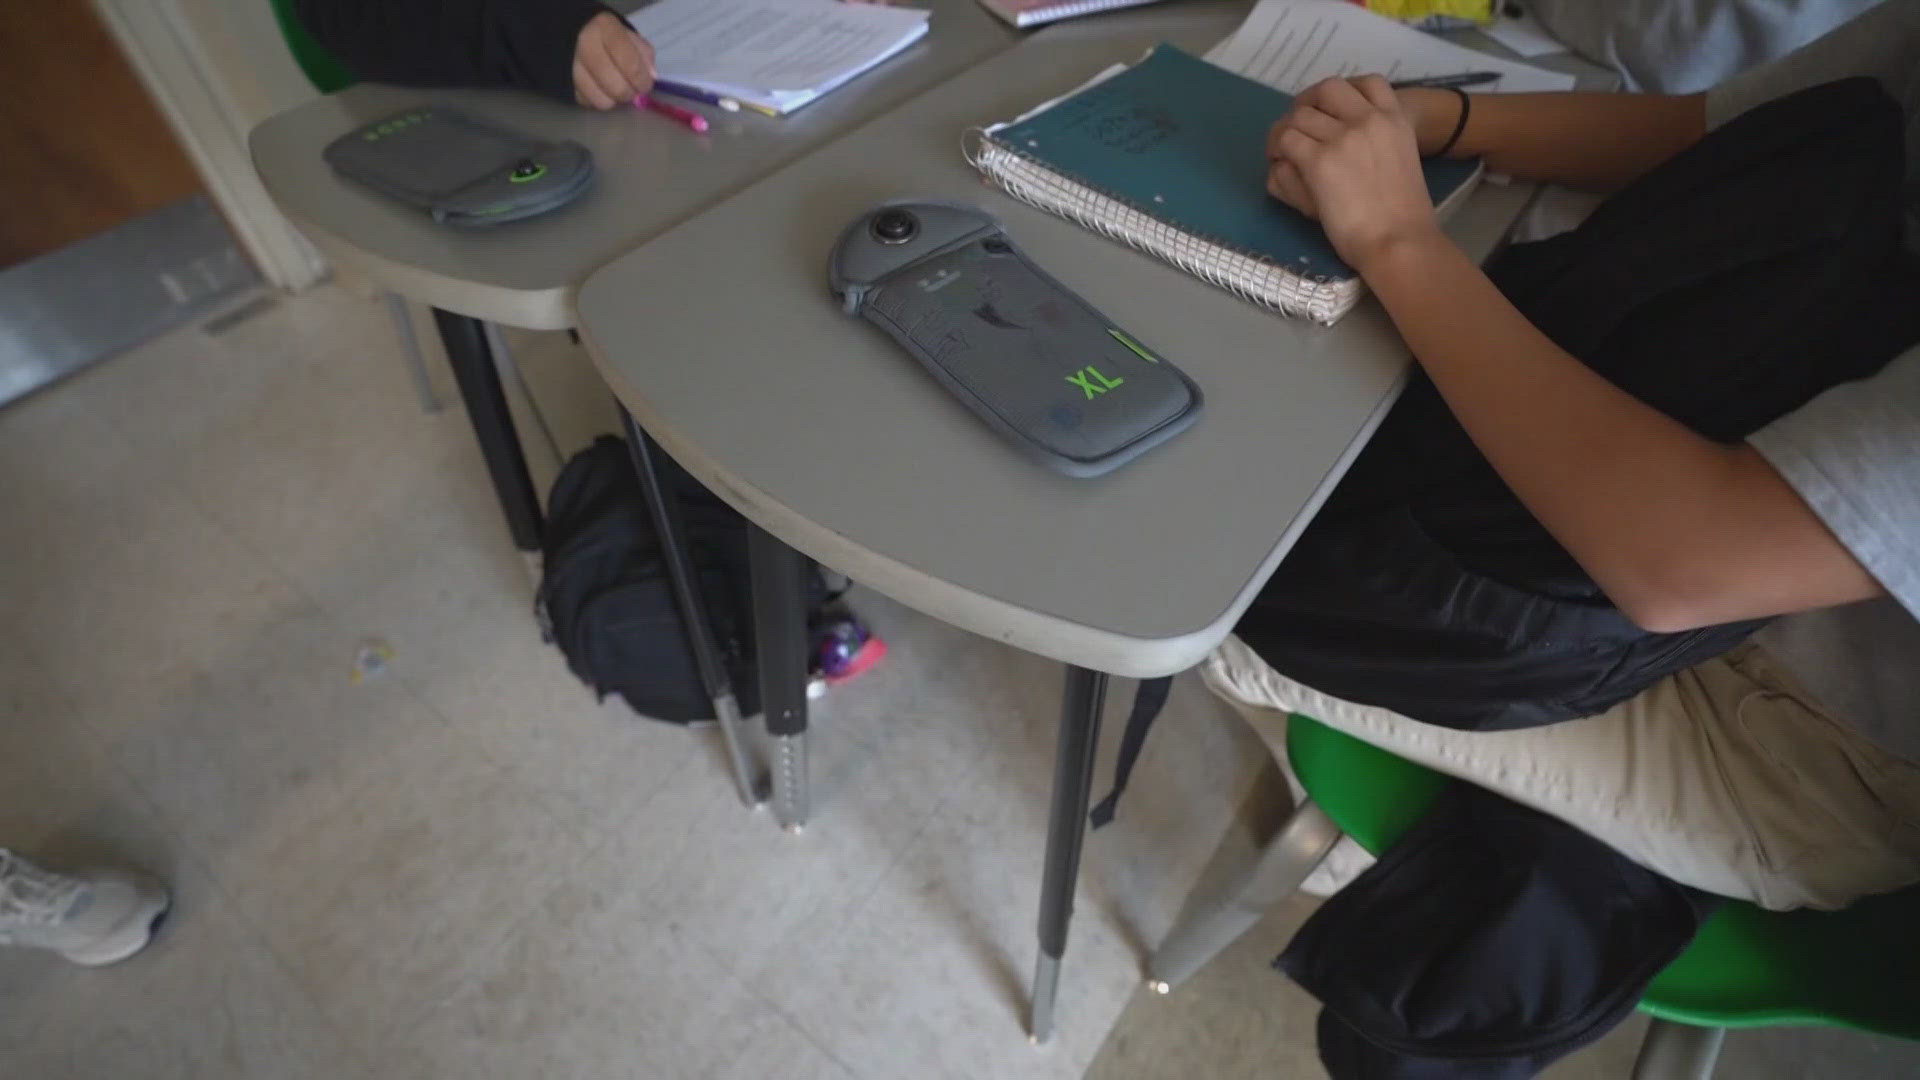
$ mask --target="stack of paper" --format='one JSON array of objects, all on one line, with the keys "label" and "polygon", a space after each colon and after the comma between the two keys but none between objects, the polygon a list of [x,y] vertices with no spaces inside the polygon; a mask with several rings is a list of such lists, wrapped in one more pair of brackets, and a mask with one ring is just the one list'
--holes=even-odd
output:
[{"label": "stack of paper", "polygon": [[927,10],[826,0],[660,0],[629,15],[629,23],[653,45],[657,78],[684,85],[776,115],[799,109],[906,48],[928,32]]},{"label": "stack of paper", "polygon": [[1155,0],[981,0],[982,5],[998,17],[1019,28],[1028,28],[1063,19],[1141,5]]}]

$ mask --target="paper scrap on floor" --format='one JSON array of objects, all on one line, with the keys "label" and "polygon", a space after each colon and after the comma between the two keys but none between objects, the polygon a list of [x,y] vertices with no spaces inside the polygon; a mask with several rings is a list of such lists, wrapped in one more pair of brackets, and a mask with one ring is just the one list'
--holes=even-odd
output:
[{"label": "paper scrap on floor", "polygon": [[1238,29],[1205,56],[1213,63],[1292,94],[1326,78],[1374,73],[1398,80],[1486,71],[1501,73],[1500,80],[1475,91],[1534,92],[1565,90],[1576,84],[1574,76],[1500,58],[1429,35],[1342,0],[1262,0]]},{"label": "paper scrap on floor", "polygon": [[657,76],[782,114],[804,106],[905,49],[927,32],[929,14],[926,10],[826,0],[660,0],[627,16],[630,24],[654,46]]}]

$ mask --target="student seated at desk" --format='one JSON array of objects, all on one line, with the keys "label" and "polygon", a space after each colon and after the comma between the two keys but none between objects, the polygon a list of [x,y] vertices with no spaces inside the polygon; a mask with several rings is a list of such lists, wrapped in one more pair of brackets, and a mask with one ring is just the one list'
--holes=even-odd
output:
[{"label": "student seated at desk", "polygon": [[[1892,0],[1804,49],[1702,95],[1468,95],[1433,89],[1390,90],[1383,79],[1328,80],[1307,91],[1269,136],[1270,191],[1321,221],[1339,252],[1365,278],[1417,358],[1421,372],[1236,631],[1277,669],[1325,692],[1458,729],[1516,728],[1598,713],[1667,674],[1726,651],[1771,617],[1888,595],[1920,612],[1920,349],[1920,291],[1920,154],[1908,153],[1904,181],[1894,175],[1901,139],[1920,150],[1920,0]],[[1823,103],[1877,106],[1880,155],[1847,175],[1884,168],[1885,251],[1849,253],[1852,290],[1809,301],[1826,284],[1782,267],[1778,290],[1685,302],[1709,313],[1743,316],[1700,328],[1681,311],[1656,324],[1635,309],[1628,314],[1672,339],[1616,340],[1621,330],[1576,326],[1584,310],[1631,305],[1590,293],[1556,307],[1536,295],[1573,271],[1548,256],[1579,234],[1511,248],[1482,271],[1441,231],[1420,178],[1421,152],[1483,157],[1491,171],[1601,191],[1621,189],[1757,106],[1799,108],[1792,121],[1817,133]],[[1764,262],[1774,228],[1867,229],[1857,199],[1827,196],[1817,170],[1795,192],[1728,195],[1727,208],[1774,224],[1735,229],[1695,267],[1637,266],[1620,272],[1619,291],[1680,272],[1710,281],[1720,262]],[[1770,339],[1752,340],[1747,325],[1821,338],[1746,371],[1711,344],[1764,356]],[[1432,558],[1416,575],[1378,560],[1393,541],[1407,557]],[[1551,335],[1597,341],[1602,356],[1574,356]],[[1515,301],[1561,324],[1543,333]],[[1793,239],[1795,255],[1820,251],[1818,237]],[[1810,89],[1858,73],[1875,79]]]},{"label": "student seated at desk", "polygon": [[626,103],[651,88],[654,79],[652,46],[617,14],[596,0],[296,0],[296,14],[307,31],[349,69],[362,78],[405,85],[444,87],[510,87],[537,92],[605,111]]},{"label": "student seated at desk", "polygon": [[[1650,842],[1634,861],[1773,906],[1834,905],[1920,878],[1920,318],[1920,0],[1890,0],[1797,52],[1697,96],[1487,95],[1392,89],[1378,77],[1328,81],[1308,90],[1269,135],[1270,192],[1321,221],[1341,255],[1365,278],[1419,361],[1420,373],[1209,667],[1209,682],[1243,688],[1243,705],[1479,731],[1651,717],[1615,742],[1623,760],[1502,761],[1495,780],[1551,803],[1592,802]],[[1397,880],[1503,925],[1435,936],[1430,921],[1397,937],[1389,919],[1361,927],[1376,976],[1359,973],[1381,1010],[1429,1035],[1438,1058],[1398,1048],[1328,1012],[1320,1025],[1321,1053],[1334,1077],[1523,1077],[1574,1046],[1467,1064],[1448,1024],[1503,1017],[1501,1005],[1575,1002],[1588,987],[1407,986],[1467,969],[1486,979],[1527,965],[1459,955],[1563,925],[1552,911],[1509,915],[1482,875],[1406,876]],[[1418,168],[1421,154],[1483,157],[1491,171],[1615,194],[1576,232],[1507,250],[1483,271],[1439,229]],[[1788,664],[1758,663],[1742,643],[1771,618],[1791,614],[1761,639]],[[1693,932],[1683,916],[1648,963],[1641,985]],[[1711,804],[1736,812],[1691,833],[1688,814]],[[1420,738],[1469,756],[1470,736]],[[1590,940],[1618,947],[1623,939],[1595,926]],[[1555,977],[1587,978],[1577,963],[1554,967]],[[1718,878],[1698,872],[1725,854]]]}]

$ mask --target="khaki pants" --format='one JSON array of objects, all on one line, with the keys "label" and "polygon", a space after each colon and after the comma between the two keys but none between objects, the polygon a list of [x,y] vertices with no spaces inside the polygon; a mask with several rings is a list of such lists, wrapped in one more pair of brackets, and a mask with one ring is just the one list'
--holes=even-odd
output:
[{"label": "khaki pants", "polygon": [[[1203,665],[1203,679],[1214,692],[1238,707],[1284,765],[1285,714],[1299,712],[1406,759],[1463,779],[1564,820],[1659,873],[1685,884],[1773,909],[1838,908],[1860,896],[1894,890],[1920,880],[1920,768],[1886,752],[1822,710],[1758,645],[1746,644],[1722,657],[1671,675],[1630,700],[1594,717],[1523,730],[1471,732],[1424,724],[1385,709],[1357,705],[1313,691],[1271,669],[1239,639],[1230,637]],[[1349,880],[1366,861],[1347,839],[1329,864]],[[1322,879],[1323,890],[1344,883]]]}]

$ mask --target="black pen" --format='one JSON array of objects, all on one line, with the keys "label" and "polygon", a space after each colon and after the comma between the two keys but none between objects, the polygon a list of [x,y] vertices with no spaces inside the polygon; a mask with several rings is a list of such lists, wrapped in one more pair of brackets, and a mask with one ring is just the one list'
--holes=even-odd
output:
[{"label": "black pen", "polygon": [[1500,72],[1482,71],[1445,75],[1424,77],[1391,82],[1391,87],[1396,89],[1421,87],[1432,88],[1460,88],[1476,86],[1496,81],[1503,77]]}]

